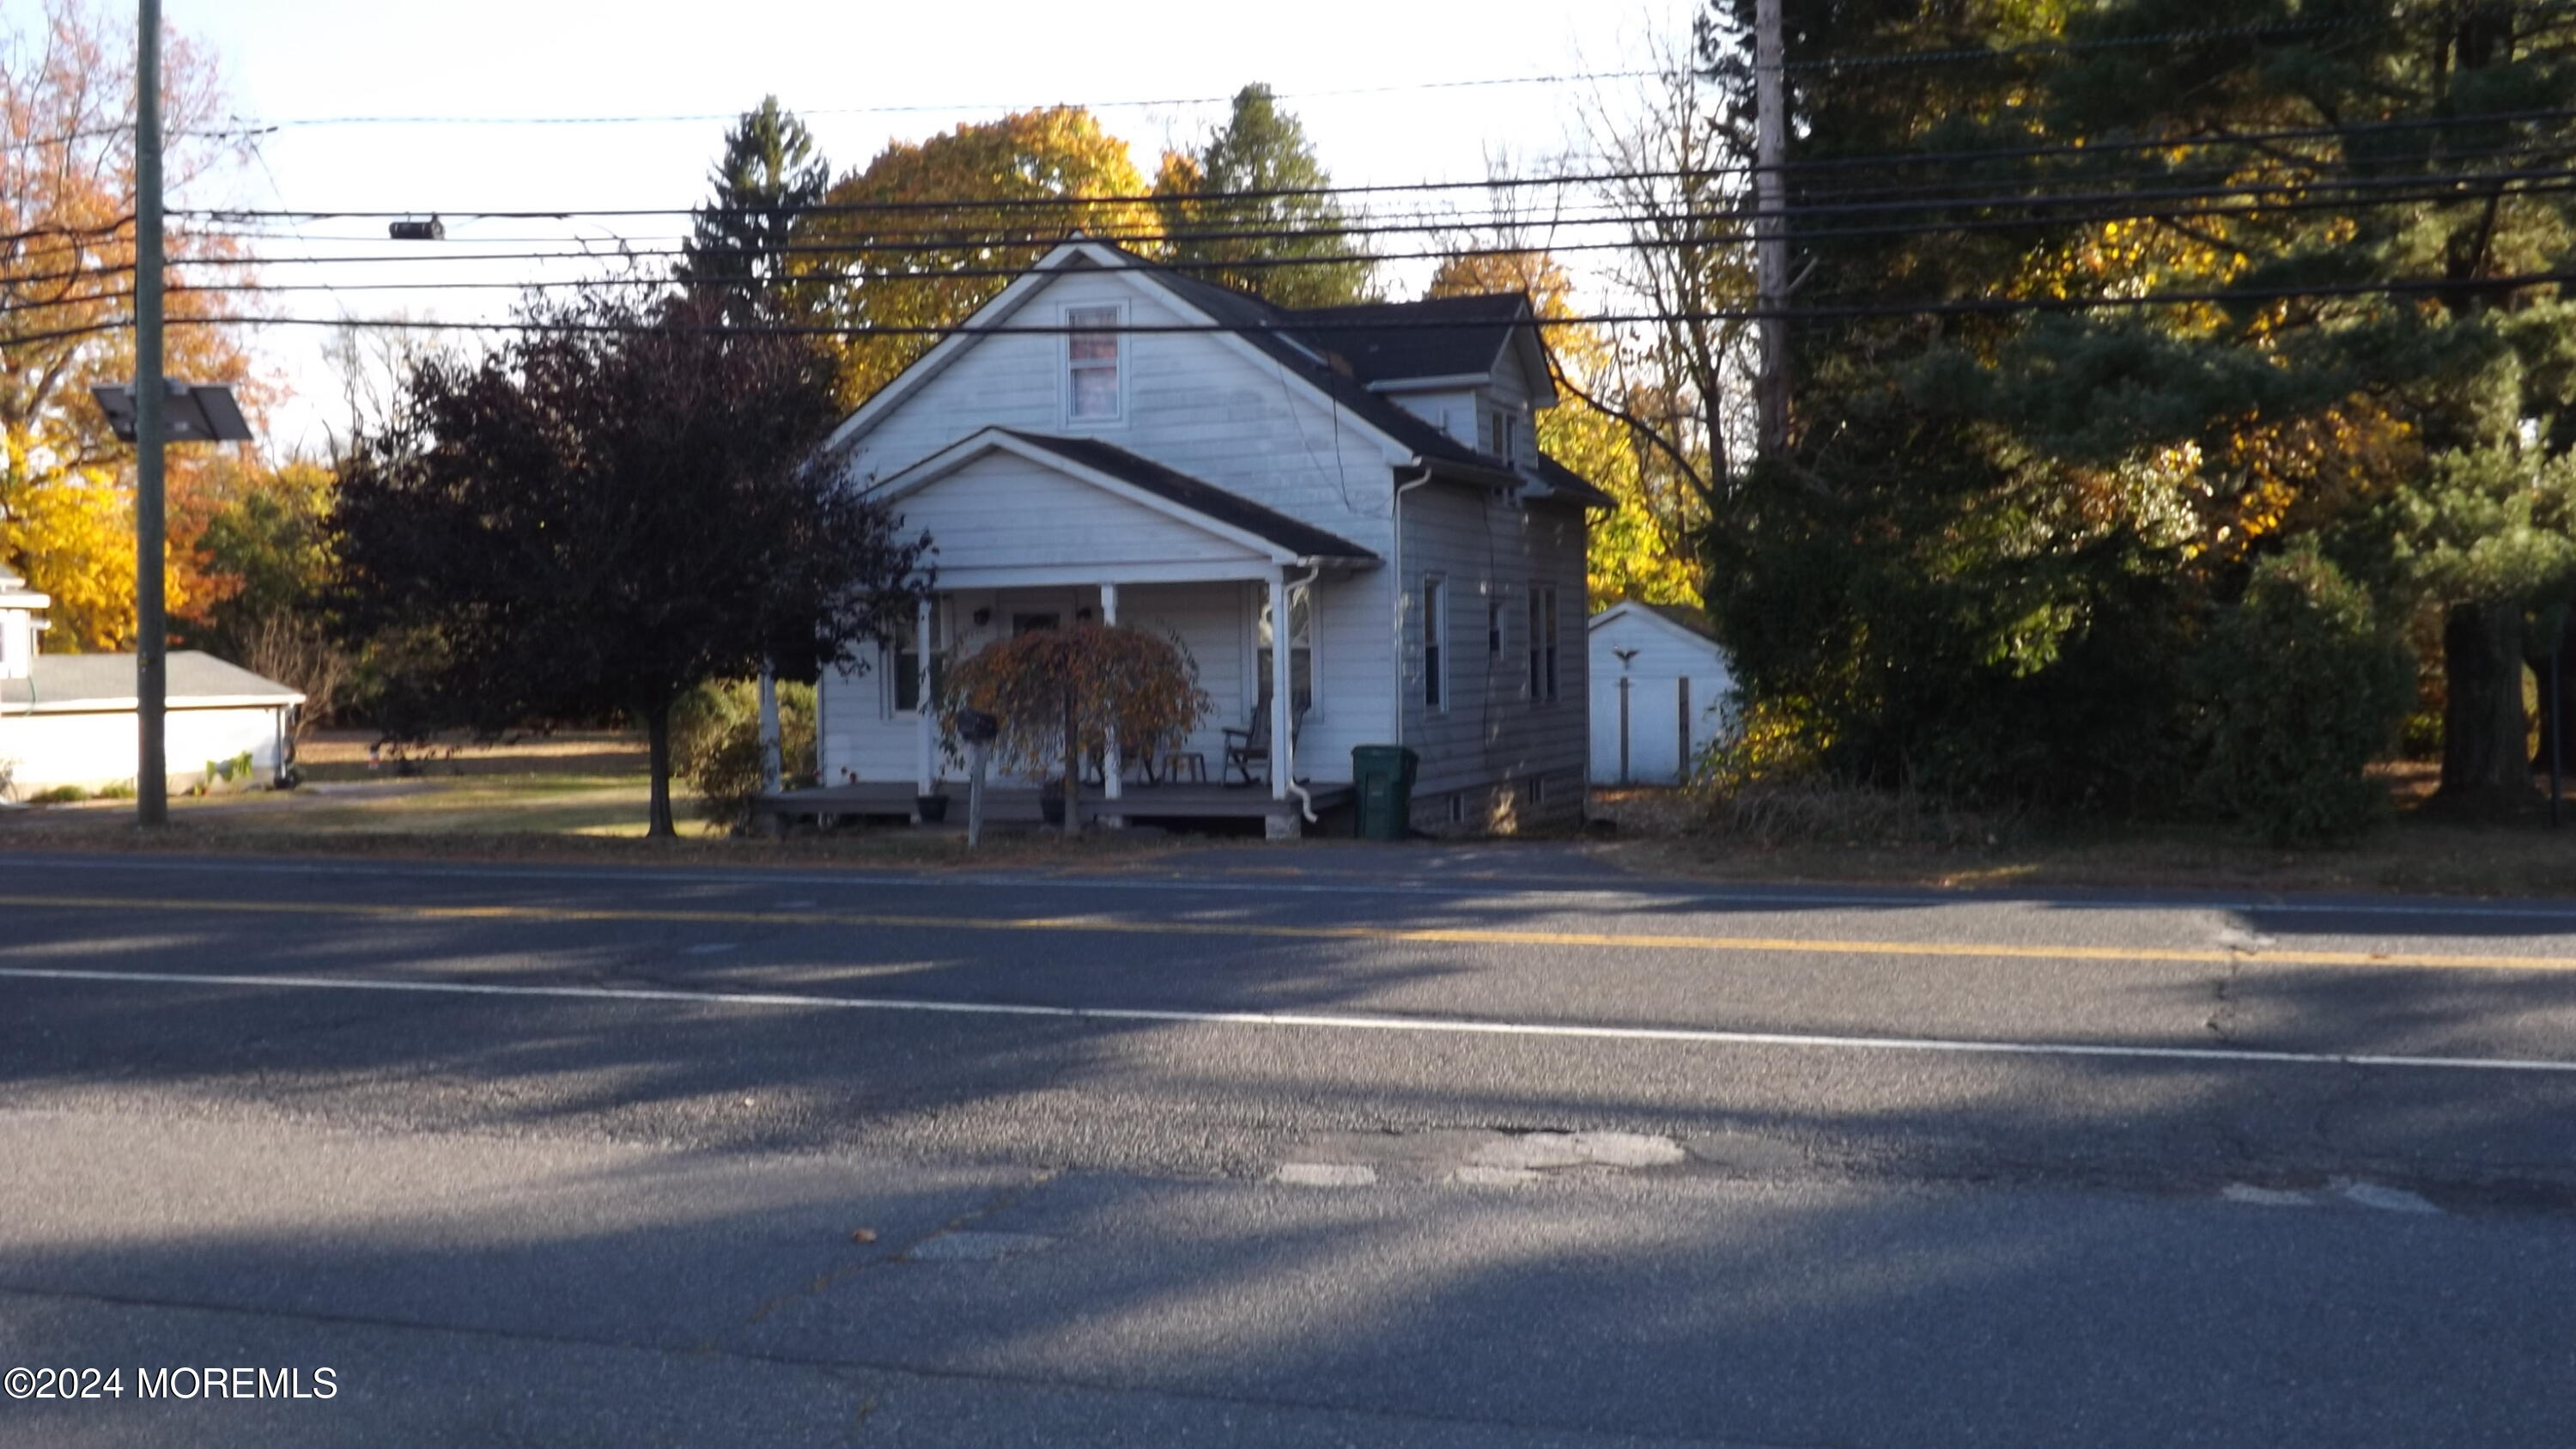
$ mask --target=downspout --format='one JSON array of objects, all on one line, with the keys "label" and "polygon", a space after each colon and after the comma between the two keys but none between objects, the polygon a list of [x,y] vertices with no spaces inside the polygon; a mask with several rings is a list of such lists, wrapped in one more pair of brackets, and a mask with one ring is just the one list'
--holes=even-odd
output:
[{"label": "downspout", "polygon": [[1406,579],[1404,574],[1402,500],[1405,494],[1432,481],[1431,466],[1417,456],[1411,466],[1419,468],[1419,476],[1405,482],[1399,472],[1391,506],[1393,533],[1391,552],[1394,589],[1391,604],[1391,658],[1393,673],[1391,742],[1400,748],[1404,742],[1405,693],[1403,664],[1404,660]]},{"label": "downspout", "polygon": [[[1291,725],[1286,741],[1274,741],[1274,752],[1279,755],[1287,790],[1299,798],[1302,819],[1309,825],[1318,821],[1309,792],[1297,782],[1295,773],[1297,728],[1292,706]],[[1293,593],[1300,588],[1312,588],[1323,568],[1319,561],[1300,560],[1308,565],[1308,572],[1303,580],[1290,583],[1282,592],[1283,600],[1293,600]],[[1273,620],[1273,648],[1293,651],[1293,636],[1287,619]],[[1319,631],[1321,622],[1317,603],[1310,594],[1310,616]]]}]

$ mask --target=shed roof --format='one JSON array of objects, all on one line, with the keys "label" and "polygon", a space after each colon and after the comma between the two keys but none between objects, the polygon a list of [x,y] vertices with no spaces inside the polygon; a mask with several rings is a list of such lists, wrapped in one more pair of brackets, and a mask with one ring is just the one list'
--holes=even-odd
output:
[{"label": "shed roof", "polygon": [[[29,678],[0,680],[0,708],[44,712],[95,712],[131,709],[137,705],[135,654],[39,654],[32,660]],[[166,698],[171,708],[206,708],[228,706],[278,706],[302,703],[304,694],[200,651],[174,651],[168,655]]]},{"label": "shed roof", "polygon": [[1685,632],[1713,646],[1718,646],[1717,634],[1703,609],[1681,604],[1652,604],[1636,600],[1626,600],[1599,611],[1588,621],[1588,628],[1595,630],[1622,617],[1635,616],[1645,618]]}]

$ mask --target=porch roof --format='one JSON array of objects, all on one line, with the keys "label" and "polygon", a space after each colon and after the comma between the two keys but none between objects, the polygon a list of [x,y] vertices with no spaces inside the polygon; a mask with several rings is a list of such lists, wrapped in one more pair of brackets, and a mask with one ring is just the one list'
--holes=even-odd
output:
[{"label": "porch roof", "polygon": [[1300,559],[1374,563],[1378,555],[1353,542],[1114,445],[1099,440],[1001,429],[1005,433],[1074,464],[1100,472],[1198,515],[1252,535]]},{"label": "porch roof", "polygon": [[1109,443],[994,427],[982,428],[882,484],[871,496],[902,504],[906,527],[922,527],[936,542],[936,574],[943,589],[1078,584],[1264,580],[1303,566],[1345,572],[1377,566],[1378,557],[1361,545]]}]

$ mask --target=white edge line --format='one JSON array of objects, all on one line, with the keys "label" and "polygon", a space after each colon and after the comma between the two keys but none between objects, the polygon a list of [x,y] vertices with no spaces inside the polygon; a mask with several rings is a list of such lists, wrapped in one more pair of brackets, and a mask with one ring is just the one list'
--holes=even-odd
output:
[{"label": "white edge line", "polygon": [[2213,899],[2091,898],[2078,895],[1724,891],[1659,886],[1650,880],[1540,885],[1532,878],[1452,883],[1416,879],[1387,884],[1215,879],[1195,876],[1075,877],[988,873],[900,874],[862,871],[825,875],[756,871],[688,871],[651,867],[627,869],[499,868],[423,863],[398,867],[351,863],[260,860],[233,862],[140,856],[94,859],[0,856],[0,864],[59,870],[159,870],[194,873],[559,881],[716,884],[762,889],[786,885],[927,888],[1001,887],[1076,890],[1170,890],[1177,886],[1212,892],[1358,896],[1537,897],[1672,906],[1698,905],[1951,908],[1961,906],[2035,905],[2073,910],[2207,912],[2576,921],[2576,904],[2552,901],[2526,904]]},{"label": "white edge line", "polygon": [[2431,1057],[2101,1044],[1924,1039],[1679,1028],[1630,1027],[1504,1022],[1457,1018],[1206,1011],[820,996],[788,993],[692,992],[671,989],[517,985],[315,977],[123,972],[40,968],[0,968],[0,978],[176,986],[221,986],[279,990],[328,990],[894,1012],[1572,1039],[1653,1043],[2285,1065],[2309,1065],[2576,1074],[2576,1061]]}]

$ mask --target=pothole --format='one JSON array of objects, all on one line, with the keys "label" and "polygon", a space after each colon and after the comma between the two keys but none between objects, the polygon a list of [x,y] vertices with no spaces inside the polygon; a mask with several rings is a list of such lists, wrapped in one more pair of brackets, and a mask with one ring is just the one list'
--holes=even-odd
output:
[{"label": "pothole", "polygon": [[1665,1166],[1685,1161],[1687,1154],[1678,1141],[1658,1135],[1610,1131],[1564,1133],[1543,1131],[1518,1134],[1478,1147],[1469,1157],[1467,1166],[1536,1172],[1590,1166],[1631,1169]]}]

